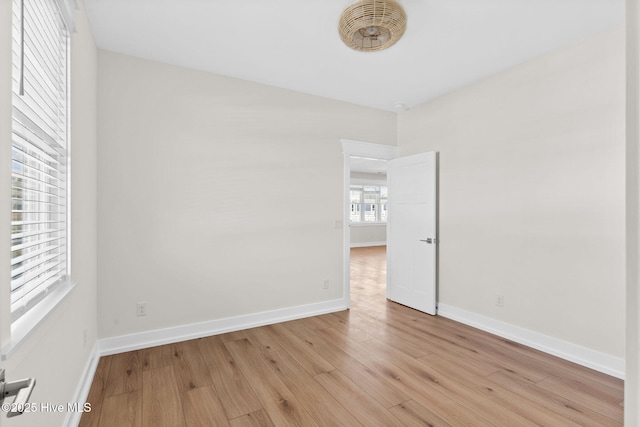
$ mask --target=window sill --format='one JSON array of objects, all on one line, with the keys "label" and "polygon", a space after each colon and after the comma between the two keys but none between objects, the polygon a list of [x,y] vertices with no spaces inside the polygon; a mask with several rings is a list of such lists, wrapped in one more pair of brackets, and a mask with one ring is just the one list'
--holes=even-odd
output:
[{"label": "window sill", "polygon": [[351,221],[350,226],[354,227],[373,226],[385,226],[388,224],[385,222],[352,222]]},{"label": "window sill", "polygon": [[49,295],[14,322],[11,324],[11,338],[8,344],[3,347],[0,352],[0,360],[5,361],[24,343],[31,334],[70,293],[76,287],[76,282],[68,281],[59,285]]}]

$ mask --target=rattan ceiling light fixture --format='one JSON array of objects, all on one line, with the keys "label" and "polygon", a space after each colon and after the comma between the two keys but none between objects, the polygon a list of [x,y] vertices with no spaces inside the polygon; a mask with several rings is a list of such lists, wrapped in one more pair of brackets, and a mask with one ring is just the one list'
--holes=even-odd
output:
[{"label": "rattan ceiling light fixture", "polygon": [[396,43],[405,32],[407,19],[404,11],[400,4],[393,0],[361,0],[352,4],[344,10],[339,21],[339,32],[344,43],[350,48],[360,51],[376,51],[385,49]]}]

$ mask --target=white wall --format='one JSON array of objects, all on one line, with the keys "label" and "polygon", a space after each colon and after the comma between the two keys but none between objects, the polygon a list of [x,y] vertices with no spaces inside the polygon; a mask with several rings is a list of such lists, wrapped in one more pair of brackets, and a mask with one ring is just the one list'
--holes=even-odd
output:
[{"label": "white wall", "polygon": [[[398,121],[398,143],[401,154],[406,155],[429,150],[440,151],[440,302],[473,313],[485,316],[616,357],[624,357],[625,300],[624,271],[625,230],[624,77],[624,30],[619,28],[588,39],[577,45],[549,54],[400,114]],[[504,308],[496,307],[496,294],[504,295]]]},{"label": "white wall", "polygon": [[375,246],[386,245],[386,240],[387,232],[386,224],[367,225],[351,224],[350,235],[351,247],[358,247]]},{"label": "white wall", "polygon": [[[72,223],[71,258],[72,279],[77,282],[76,288],[18,349],[1,367],[7,369],[7,379],[11,381],[27,377],[36,377],[37,383],[30,400],[37,403],[48,402],[65,405],[73,399],[90,355],[97,333],[96,309],[97,283],[96,235],[97,227],[96,125],[97,53],[84,11],[77,11],[76,16],[78,31],[72,35],[71,53],[71,219]],[[11,30],[11,2],[3,0],[0,4],[0,61],[3,65],[0,69],[0,130],[0,141],[2,165],[9,159],[11,142],[10,125],[11,80],[10,67],[3,66],[11,62],[10,50]],[[8,420],[2,413],[0,424],[13,427],[26,426],[51,426],[62,425],[67,413],[36,412]],[[0,179],[0,210],[10,212],[10,174],[3,173]],[[1,291],[5,295],[9,295],[8,271],[10,258],[3,243],[0,270]],[[8,314],[3,297],[2,320],[3,342],[7,342],[9,329],[7,324]],[[8,242],[9,227],[0,227],[0,241]],[[0,218],[7,223],[4,212]],[[88,342],[84,343],[85,329]],[[1,171],[11,171],[6,166]]]},{"label": "white wall", "polygon": [[[342,298],[342,230],[333,226],[343,218],[343,158],[340,137],[387,144],[396,142],[396,118],[395,114],[103,51],[99,52],[99,212],[99,335],[104,338],[338,299]],[[136,317],[136,302],[148,303],[148,316]],[[329,290],[322,290],[323,279],[330,279]]]}]

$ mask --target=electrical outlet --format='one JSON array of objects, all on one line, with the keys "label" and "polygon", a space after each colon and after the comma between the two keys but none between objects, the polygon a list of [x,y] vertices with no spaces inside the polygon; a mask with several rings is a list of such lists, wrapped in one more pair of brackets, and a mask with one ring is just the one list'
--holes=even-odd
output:
[{"label": "electrical outlet", "polygon": [[327,289],[329,288],[329,279],[324,279],[322,284],[322,288],[326,290]]},{"label": "electrical outlet", "polygon": [[496,306],[500,307],[504,307],[504,296],[502,295],[496,295],[496,297],[495,302]]},{"label": "electrical outlet", "polygon": [[145,316],[147,315],[147,303],[145,302],[138,302],[136,308],[136,312],[138,317]]}]

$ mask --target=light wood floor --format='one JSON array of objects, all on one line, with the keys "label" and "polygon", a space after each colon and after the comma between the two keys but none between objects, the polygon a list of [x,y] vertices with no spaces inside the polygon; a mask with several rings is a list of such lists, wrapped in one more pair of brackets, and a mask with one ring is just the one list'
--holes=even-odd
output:
[{"label": "light wood floor", "polygon": [[384,294],[385,273],[385,247],[352,249],[352,310],[105,357],[100,360],[89,396],[94,411],[83,415],[80,426],[189,426],[432,426],[574,426],[621,426],[623,419],[623,385],[622,381],[440,317],[433,317],[387,301]]}]

